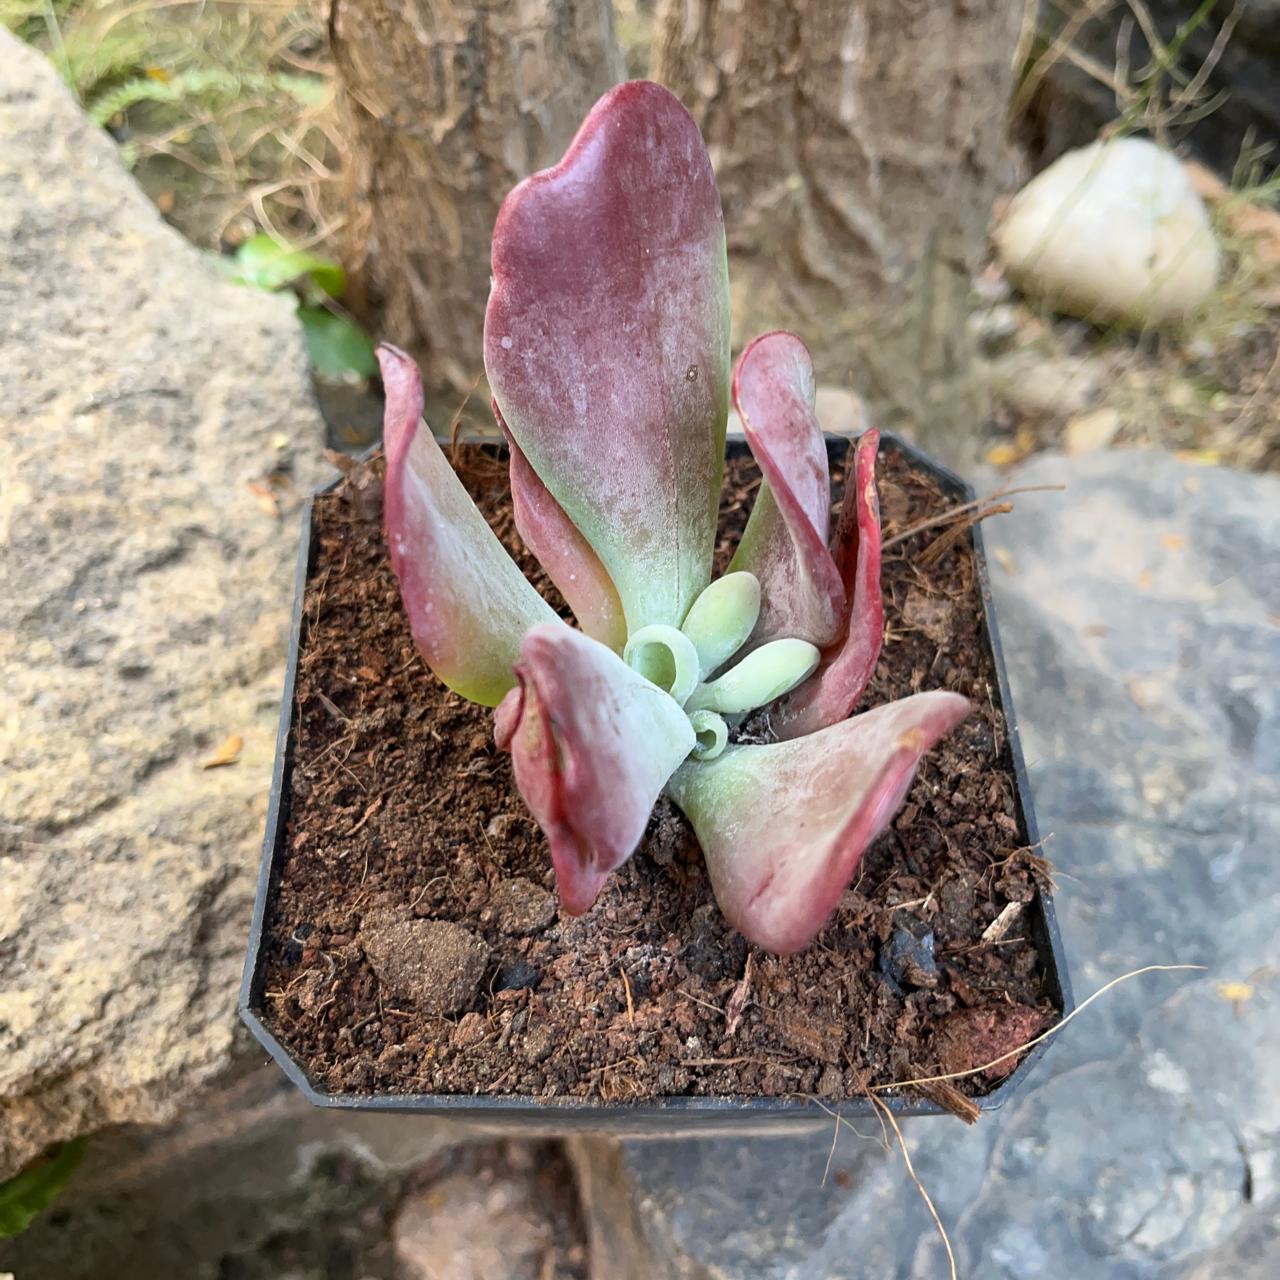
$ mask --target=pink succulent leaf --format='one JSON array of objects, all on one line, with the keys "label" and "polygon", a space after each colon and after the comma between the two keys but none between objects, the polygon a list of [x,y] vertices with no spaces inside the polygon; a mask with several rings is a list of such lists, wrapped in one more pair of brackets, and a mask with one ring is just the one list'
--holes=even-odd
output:
[{"label": "pink succulent leaf", "polygon": [[485,321],[485,365],[496,401],[515,441],[547,489],[597,554],[620,596],[630,632],[655,622],[677,626],[709,578],[722,473],[729,359],[728,281],[723,217],[711,165],[697,126],[673,94],[654,83],[623,83],[599,99],[560,163],[525,180],[508,195],[497,218],[492,247],[492,286]]},{"label": "pink succulent leaf", "polygon": [[874,428],[868,428],[855,443],[853,467],[832,540],[832,553],[849,596],[857,595],[859,556],[866,542],[874,542],[874,559],[867,562],[865,572],[874,574],[867,585],[879,596],[880,530],[879,502],[875,471],[881,434]]},{"label": "pink succulent leaf", "polygon": [[741,353],[733,375],[732,394],[750,448],[764,478],[731,568],[752,572],[761,583],[762,611],[750,644],[757,645],[782,637],[803,639],[822,647],[833,643],[842,633],[846,600],[844,585],[828,547],[830,512],[830,480],[825,440],[815,413],[815,382],[810,356],[802,341],[791,333],[776,331],[757,338]]},{"label": "pink succulent leaf", "polygon": [[519,570],[481,515],[429,430],[422,424],[423,396],[420,375],[411,358],[386,343],[377,349],[386,393],[384,440],[386,463],[384,510],[390,555],[416,645],[431,669],[452,689],[472,701],[494,706],[515,683],[512,667],[518,655],[521,639],[530,626],[543,621],[563,626]]},{"label": "pink succulent leaf", "polygon": [[618,592],[596,554],[540,480],[509,431],[495,402],[492,409],[508,441],[510,460],[509,474],[516,527],[527,547],[535,555],[565,599],[585,633],[618,652],[626,644],[626,622]]},{"label": "pink succulent leaf", "polygon": [[936,690],[887,704],[803,738],[775,744],[730,746],[714,761],[686,763],[667,784],[670,795],[690,819],[704,854],[715,895],[724,915],[746,938],[773,952],[787,954],[807,947],[830,917],[871,841],[886,827],[905,797],[922,756],[971,710],[967,698]]},{"label": "pink succulent leaf", "polygon": [[494,734],[495,746],[500,750],[506,752],[511,751],[511,742],[518,727],[523,710],[524,690],[518,681],[512,689],[511,688],[494,709]]},{"label": "pink succulent leaf", "polygon": [[835,555],[850,601],[845,635],[823,655],[823,661],[814,676],[782,702],[772,720],[781,739],[807,735],[846,718],[854,709],[875,672],[883,638],[884,612],[881,584],[881,529],[875,467],[880,434],[875,429],[866,431],[857,442],[834,544]]},{"label": "pink succulent leaf", "polygon": [[609,873],[630,858],[644,834],[652,808],[668,779],[695,746],[694,730],[676,701],[630,669],[611,649],[563,625],[537,625],[525,635],[516,669],[521,691],[502,702],[494,731],[497,742],[511,751],[517,787],[548,838],[562,904],[570,914],[581,914],[593,905]]}]

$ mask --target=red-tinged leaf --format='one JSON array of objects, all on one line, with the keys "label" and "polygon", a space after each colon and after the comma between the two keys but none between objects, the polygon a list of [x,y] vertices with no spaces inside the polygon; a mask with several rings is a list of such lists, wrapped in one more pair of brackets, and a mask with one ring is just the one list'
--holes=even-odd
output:
[{"label": "red-tinged leaf", "polygon": [[672,778],[667,790],[690,819],[704,853],[716,898],[727,919],[749,940],[780,954],[798,951],[810,943],[830,917],[871,841],[887,826],[905,797],[922,755],[967,714],[971,704],[958,694],[938,691],[919,694],[881,707],[803,738],[775,744],[731,746],[712,762],[688,762]]},{"label": "red-tinged leaf", "polygon": [[523,707],[524,691],[518,681],[507,693],[494,709],[494,738],[496,747],[501,751],[509,752],[511,748],[511,741],[519,725]]},{"label": "red-tinged leaf", "polygon": [[627,639],[625,618],[617,591],[596,554],[540,480],[511,435],[495,401],[493,408],[497,420],[507,438],[510,456],[509,474],[516,527],[529,550],[534,554],[565,599],[585,633],[616,651],[621,651]]},{"label": "red-tinged leaf", "polygon": [[810,355],[799,337],[780,330],[755,339],[741,354],[733,375],[732,393],[750,449],[763,474],[763,481],[731,568],[753,572],[761,584],[762,610],[750,643],[757,645],[782,637],[804,639],[823,648],[841,636],[845,610],[845,588],[828,547],[830,512],[830,479],[824,435],[815,413],[815,383]]},{"label": "red-tinged leaf", "polygon": [[517,786],[548,838],[562,904],[570,914],[581,914],[593,905],[609,873],[628,860],[643,836],[653,805],[667,780],[694,747],[694,732],[686,716],[670,697],[635,673],[610,649],[575,630],[561,625],[538,625],[525,635],[516,669],[521,689],[505,698],[496,716],[495,741],[511,752]]},{"label": "red-tinged leaf", "polygon": [[377,349],[386,395],[384,446],[386,461],[384,512],[391,559],[417,647],[433,671],[453,690],[474,701],[494,706],[515,683],[513,668],[524,633],[536,622],[558,622],[556,615],[521,574],[472,501],[432,435],[422,424],[423,392],[417,367],[403,352],[386,344]]},{"label": "red-tinged leaf", "polygon": [[485,363],[491,387],[512,435],[547,489],[600,558],[622,601],[630,632],[655,622],[677,626],[709,578],[722,473],[729,359],[728,279],[722,211],[709,159],[695,123],[671,92],[650,82],[632,82],[613,89],[595,105],[560,164],[526,179],[505,198],[493,236],[491,292],[485,322]]},{"label": "red-tinged leaf", "polygon": [[845,719],[853,710],[874,673],[883,638],[884,612],[881,585],[881,530],[875,468],[880,433],[869,429],[857,441],[851,477],[847,480],[844,500],[833,549],[850,602],[844,637],[824,654],[822,664],[812,678],[784,700],[774,717],[775,728],[781,738],[796,738]]}]

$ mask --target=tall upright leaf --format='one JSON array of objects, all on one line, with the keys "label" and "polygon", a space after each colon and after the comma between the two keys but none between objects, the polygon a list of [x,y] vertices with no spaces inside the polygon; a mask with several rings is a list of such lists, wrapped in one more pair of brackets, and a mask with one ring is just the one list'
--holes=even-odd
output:
[{"label": "tall upright leaf", "polygon": [[618,86],[599,100],[560,163],[525,180],[507,196],[493,236],[492,287],[485,323],[485,362],[492,390],[512,435],[546,488],[595,550],[621,596],[629,631],[654,623],[677,625],[709,578],[722,471],[729,368],[729,303],[723,215],[711,165],[696,124],[670,91],[643,80]]}]

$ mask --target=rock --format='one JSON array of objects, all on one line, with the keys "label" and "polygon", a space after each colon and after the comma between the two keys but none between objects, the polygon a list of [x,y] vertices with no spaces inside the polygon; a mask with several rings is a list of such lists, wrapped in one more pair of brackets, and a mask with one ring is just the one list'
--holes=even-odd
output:
[{"label": "rock", "polygon": [[[890,1253],[867,1255],[841,1213],[849,1207],[852,1187],[893,1172],[879,1147],[847,1133],[838,1145],[829,1177],[823,1177],[833,1135],[829,1130],[809,1138],[706,1138],[699,1140],[620,1142],[604,1139],[572,1139],[568,1145],[583,1203],[594,1274],[614,1280],[845,1280],[895,1276]],[[889,1222],[862,1224],[865,1229],[891,1231],[900,1207],[889,1206]]]},{"label": "rock", "polygon": [[[857,394],[845,388],[827,385],[817,386],[815,397],[815,413],[824,430],[833,434],[853,436],[860,435],[869,426],[866,405]],[[741,421],[736,411],[730,408],[727,431],[731,437],[740,437],[744,434]]]},{"label": "rock", "polygon": [[556,899],[546,890],[521,876],[500,881],[491,893],[488,908],[502,932],[520,935],[535,933],[549,925],[556,915]]},{"label": "rock", "polygon": [[541,1024],[536,1027],[525,1037],[523,1049],[524,1056],[530,1064],[535,1065],[547,1059],[555,1051],[556,1043],[554,1034],[549,1027]]},{"label": "rock", "polygon": [[1025,1005],[963,1008],[947,1016],[939,1032],[938,1059],[945,1072],[964,1072],[984,1068],[983,1074],[990,1081],[1000,1080],[1012,1071],[1017,1061],[1016,1051],[1029,1042],[1043,1029],[1045,1020],[1041,1012]]},{"label": "rock", "polygon": [[1001,303],[975,312],[970,316],[968,324],[979,349],[984,355],[997,355],[1012,347],[1021,329],[1017,309],[1013,304]]},{"label": "rock", "polygon": [[917,987],[934,987],[937,981],[937,966],[934,955],[934,933],[930,930],[921,928],[918,933],[906,928],[897,928],[881,950],[879,961],[880,971],[892,985],[901,990],[902,986]]},{"label": "rock", "polygon": [[126,1276],[212,1280],[279,1280],[283,1277],[471,1277],[506,1280],[553,1275],[559,1280],[585,1280],[586,1266],[581,1223],[568,1170],[558,1152],[546,1143],[471,1146],[473,1135],[449,1120],[313,1108],[273,1066],[206,1092],[178,1125],[100,1135],[91,1142],[84,1162],[55,1205],[21,1236],[0,1241],[0,1272],[62,1280],[111,1280]]},{"label": "rock", "polygon": [[1067,423],[1063,431],[1062,441],[1065,452],[1073,457],[1109,447],[1123,425],[1119,411],[1109,407],[1103,407],[1088,413],[1076,416]]},{"label": "rock", "polygon": [[518,959],[504,966],[499,971],[494,987],[495,991],[527,989],[536,988],[541,979],[541,970],[522,959]]},{"label": "rock", "polygon": [[93,1280],[135,1276],[192,1280],[278,1280],[282,1277],[387,1276],[387,1218],[415,1172],[467,1137],[455,1125],[423,1118],[315,1109],[273,1065],[208,1091],[172,1127],[122,1130],[100,1135],[89,1143],[85,1160],[54,1205],[20,1236],[0,1241],[0,1267],[21,1277]]},{"label": "rock", "polygon": [[464,1049],[471,1048],[484,1041],[487,1034],[486,1019],[479,1013],[472,1012],[464,1015],[453,1030],[450,1037],[451,1046],[456,1049]]},{"label": "rock", "polygon": [[1180,160],[1146,140],[1129,137],[1080,148],[1059,158],[1018,193],[993,235],[998,256],[1010,276],[1027,292],[1065,311],[1095,321],[1120,321],[1140,326],[1178,322],[1203,303],[1217,282],[1219,254],[1207,213]]},{"label": "rock", "polygon": [[[0,473],[0,592],[4,714],[0,719],[0,872],[4,903],[0,938],[0,1180],[50,1144],[110,1124],[160,1122],[175,1115],[196,1087],[221,1074],[240,1044],[234,1012],[271,768],[295,555],[297,501],[320,476],[321,423],[311,400],[305,350],[289,301],[225,283],[212,263],[166,225],[121,166],[110,138],[82,115],[54,70],[37,52],[0,30]],[[233,734],[244,740],[234,764],[200,767]]]},{"label": "rock", "polygon": [[462,1010],[474,999],[488,963],[489,949],[481,939],[454,922],[426,920],[389,921],[382,917],[363,924],[358,939],[381,984],[392,994],[431,1014],[448,1015]]},{"label": "rock", "polygon": [[[984,523],[1003,644],[1047,854],[1059,869],[1057,904],[1078,1001],[1125,972],[1153,963],[1201,963],[1206,971],[1149,974],[1116,986],[1062,1031],[1020,1091],[969,1129],[946,1117],[903,1122],[914,1166],[950,1233],[960,1275],[993,1280],[1087,1276],[1092,1280],[1182,1280],[1280,1275],[1280,981],[1275,976],[1275,923],[1280,907],[1274,852],[1280,844],[1280,479],[1185,465],[1157,451],[1110,451],[1073,459],[1043,454],[1011,476],[1012,484],[1066,483],[1067,492],[1019,497],[1011,514]],[[897,1155],[844,1131],[826,1127],[808,1138],[572,1143],[597,1266],[621,1280],[783,1280],[788,1277],[919,1279],[948,1274],[936,1228]],[[1142,707],[1126,691],[1130,680],[1151,681],[1155,696]],[[860,1134],[879,1134],[871,1119],[854,1122]]]},{"label": "rock", "polygon": [[902,619],[906,626],[920,631],[936,644],[941,645],[950,638],[954,604],[944,597],[929,595],[912,586],[908,591],[902,605]]},{"label": "rock", "polygon": [[1085,359],[1045,356],[1026,348],[1010,352],[988,366],[988,377],[992,392],[1006,403],[1020,416],[1038,420],[1062,419],[1082,413],[1101,393],[1102,376],[1097,364]]},{"label": "rock", "polygon": [[582,1280],[586,1273],[586,1250],[580,1237],[568,1170],[544,1146],[512,1143],[503,1148],[480,1146],[453,1156],[441,1174],[422,1178],[404,1199],[393,1221],[392,1238],[402,1280],[541,1280],[545,1277]]}]

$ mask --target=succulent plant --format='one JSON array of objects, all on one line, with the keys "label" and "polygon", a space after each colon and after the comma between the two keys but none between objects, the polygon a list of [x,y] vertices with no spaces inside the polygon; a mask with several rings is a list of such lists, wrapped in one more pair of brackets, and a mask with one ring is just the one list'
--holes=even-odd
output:
[{"label": "succulent plant", "polygon": [[[814,370],[802,341],[788,332],[767,333],[744,348],[730,379],[729,304],[724,222],[711,164],[697,126],[672,93],[650,82],[617,86],[595,105],[560,164],[526,179],[506,196],[494,233],[484,358],[497,418],[510,446],[510,482],[517,530],[565,599],[579,626],[565,623],[522,575],[467,494],[422,418],[423,392],[415,365],[389,346],[379,352],[387,395],[385,513],[390,552],[417,647],[435,673],[461,696],[495,708],[495,742],[511,754],[516,785],[547,836],[563,908],[574,914],[590,910],[609,875],[637,850],[657,798],[665,792],[688,817],[703,851],[720,909],[747,938],[777,953],[806,947],[832,913],[867,846],[899,808],[923,754],[970,710],[966,699],[949,691],[925,692],[849,717],[875,670],[883,629],[875,430],[858,439],[833,537],[826,440],[815,416]],[[728,573],[711,581],[730,396],[764,478]],[[763,707],[774,742],[734,741],[741,718]]]}]

